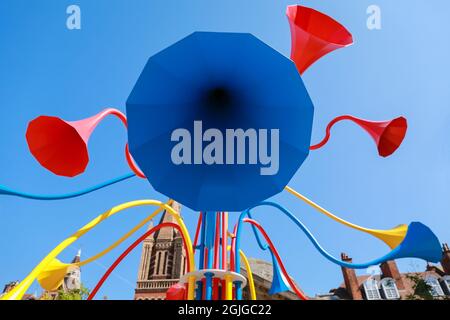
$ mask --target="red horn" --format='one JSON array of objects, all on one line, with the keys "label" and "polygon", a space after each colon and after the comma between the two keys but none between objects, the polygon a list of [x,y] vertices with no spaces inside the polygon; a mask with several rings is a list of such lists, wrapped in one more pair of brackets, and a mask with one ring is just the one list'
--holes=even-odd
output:
[{"label": "red horn", "polygon": [[[39,163],[48,170],[59,176],[74,177],[84,172],[89,162],[89,156],[87,147],[90,136],[98,124],[108,115],[116,115],[127,127],[127,120],[125,115],[116,109],[107,109],[94,116],[83,120],[73,122],[65,121],[57,117],[41,116],[35,119],[29,123],[26,134],[27,141],[30,151]],[[126,151],[127,161],[135,172],[140,176],[141,172],[134,164],[127,146]]]},{"label": "red horn", "polygon": [[383,157],[389,156],[397,150],[401,144],[407,132],[407,120],[403,117],[399,117],[395,119],[386,121],[372,121],[360,119],[349,115],[345,115],[333,119],[328,125],[326,129],[326,137],[318,144],[310,147],[311,150],[319,149],[327,143],[330,137],[330,132],[333,125],[342,120],[350,120],[357,124],[367,132],[369,133],[376,143],[379,155]]},{"label": "red horn", "polygon": [[351,45],[353,42],[352,34],[342,25],[330,17],[316,10],[307,7],[296,5],[287,7],[287,14],[290,24],[292,41],[291,58],[295,63],[301,75],[316,61],[325,55],[337,49]]}]

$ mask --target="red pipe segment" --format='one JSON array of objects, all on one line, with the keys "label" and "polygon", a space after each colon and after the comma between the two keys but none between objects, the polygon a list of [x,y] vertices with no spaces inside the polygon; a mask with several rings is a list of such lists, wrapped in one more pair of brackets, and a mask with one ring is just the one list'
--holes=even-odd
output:
[{"label": "red pipe segment", "polygon": [[246,218],[242,221],[249,223],[257,227],[258,229],[262,234],[269,245],[272,252],[275,256],[279,264],[281,269],[289,284],[294,291],[300,299],[304,300],[308,300],[308,298],[304,293],[299,290],[287,272],[283,263],[277,251],[270,238],[264,229],[259,223],[254,220]]},{"label": "red pipe segment", "polygon": [[[181,227],[175,223],[171,223],[163,223],[158,225],[151,229],[146,232],[126,249],[113,263],[108,269],[97,284],[88,297],[87,300],[92,300],[95,296],[104,283],[109,277],[110,275],[115,269],[122,261],[132,251],[142,242],[150,235],[164,227],[170,227],[174,228],[179,231],[182,236],[183,243],[185,251],[188,252],[187,247],[186,240],[182,234]],[[190,258],[188,254],[186,257],[187,258],[188,272],[191,272],[190,267]]]}]

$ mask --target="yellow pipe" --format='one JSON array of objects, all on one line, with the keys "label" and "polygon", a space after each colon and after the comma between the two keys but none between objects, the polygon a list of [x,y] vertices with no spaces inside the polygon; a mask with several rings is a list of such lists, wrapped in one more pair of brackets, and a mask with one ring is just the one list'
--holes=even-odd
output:
[{"label": "yellow pipe", "polygon": [[252,271],[251,267],[248,260],[246,256],[243,252],[244,251],[240,250],[240,255],[247,271],[248,282],[250,294],[250,299],[253,300],[257,300],[256,296],[256,292],[254,282]]},{"label": "yellow pipe", "polygon": [[194,300],[195,292],[195,276],[189,276],[188,279],[188,295],[187,299],[190,300]]},{"label": "yellow pipe", "polygon": [[383,230],[371,229],[365,228],[355,224],[349,222],[343,219],[338,217],[320,206],[301,194],[290,187],[286,185],[285,190],[303,201],[323,214],[336,221],[351,228],[370,234],[376,237],[387,244],[392,250],[399,245],[403,240],[406,235],[407,230],[408,226],[403,224],[389,230]]},{"label": "yellow pipe", "polygon": [[[248,284],[249,286],[250,296],[251,300],[256,300],[256,292],[255,288],[253,275],[251,267],[246,256],[242,250],[240,250],[240,254],[241,258],[244,263],[245,267],[247,271]],[[231,249],[231,245],[228,245],[227,247],[227,251],[230,251]],[[229,232],[228,236],[231,237]]]},{"label": "yellow pipe", "polygon": [[[52,263],[53,263],[57,256],[66,248],[103,221],[121,211],[135,207],[151,205],[152,206],[158,206],[174,216],[175,220],[180,226],[182,233],[185,238],[189,257],[190,257],[190,269],[194,271],[195,267],[192,242],[186,227],[181,217],[171,206],[156,200],[139,200],[122,204],[115,207],[100,215],[80,229],[71,236],[63,241],[56,247],[32,270],[30,274],[13,289],[8,293],[0,298],[0,300],[20,300],[36,278]],[[153,213],[150,217],[152,218],[157,215]]]},{"label": "yellow pipe", "polygon": [[[138,230],[148,223],[154,216],[158,214],[163,210],[162,207],[160,207],[133,228],[118,240],[104,250],[88,259],[81,261],[77,263],[63,263],[57,259],[54,259],[37,277],[37,279],[42,288],[49,291],[54,291],[58,289],[62,284],[65,275],[69,272],[70,268],[75,267],[80,267],[88,264],[99,259],[114,249],[126,240],[133,234]],[[173,202],[173,200],[170,200],[166,203],[170,206]]]},{"label": "yellow pipe", "polygon": [[[101,252],[85,260],[81,261],[77,263],[73,263],[72,265],[81,267],[82,266],[86,265],[102,257],[114,249],[126,240],[138,230],[148,223],[158,214],[163,210],[162,206],[158,208],[150,215],[144,219],[142,221],[123,236],[107,248]],[[169,200],[166,204],[170,206],[173,202],[173,200]]]},{"label": "yellow pipe", "polygon": [[225,295],[225,300],[231,300],[233,299],[233,295],[232,293],[233,289],[233,285],[232,281],[233,277],[230,275],[225,275],[225,290],[226,288]]}]

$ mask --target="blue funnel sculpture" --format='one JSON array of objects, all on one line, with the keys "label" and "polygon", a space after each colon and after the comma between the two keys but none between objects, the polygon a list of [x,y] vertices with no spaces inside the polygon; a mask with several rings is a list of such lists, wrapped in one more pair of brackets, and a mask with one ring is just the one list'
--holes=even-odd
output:
[{"label": "blue funnel sculpture", "polygon": [[[413,222],[409,225],[404,239],[398,246],[384,256],[368,262],[362,263],[349,263],[338,259],[333,256],[324,249],[315,238],[307,227],[287,209],[277,203],[265,201],[247,210],[251,210],[260,206],[267,206],[277,208],[292,220],[305,234],[322,256],[334,263],[340,266],[353,269],[365,269],[370,266],[377,265],[387,261],[403,258],[418,258],[430,262],[436,263],[440,261],[442,256],[441,248],[439,240],[430,228],[419,222]],[[239,223],[241,222],[246,213],[245,211],[240,217]],[[236,247],[238,250],[240,242],[237,236]],[[238,226],[238,233],[240,229]]]},{"label": "blue funnel sculpture", "polygon": [[[196,32],[151,57],[148,62],[127,101],[128,133],[130,152],[155,190],[197,211],[241,211],[282,191],[309,154],[314,107],[311,99],[293,61],[250,34],[210,32]],[[228,129],[259,130],[279,130],[279,164],[273,172],[261,174],[262,163],[237,160],[237,150],[245,151],[245,147],[236,149],[236,154],[226,153],[226,146],[234,150],[234,145],[229,144],[223,139],[224,144],[216,149],[214,165],[208,164],[203,160],[207,146],[214,147],[206,139],[206,131],[225,134]],[[172,156],[182,141],[186,142],[186,153],[182,152],[183,160],[174,162]],[[178,129],[184,130],[184,137],[171,134]]]},{"label": "blue funnel sculpture", "polygon": [[288,285],[287,281],[282,272],[279,265],[277,260],[272,251],[269,252],[271,252],[273,268],[273,274],[272,285],[269,291],[269,295],[273,295],[290,290],[290,286]]},{"label": "blue funnel sculpture", "polygon": [[391,260],[401,258],[419,258],[427,261],[436,263],[440,261],[442,256],[440,242],[434,233],[425,225],[419,222],[413,222],[409,225],[407,233],[403,241],[392,251],[386,256],[386,260]]}]

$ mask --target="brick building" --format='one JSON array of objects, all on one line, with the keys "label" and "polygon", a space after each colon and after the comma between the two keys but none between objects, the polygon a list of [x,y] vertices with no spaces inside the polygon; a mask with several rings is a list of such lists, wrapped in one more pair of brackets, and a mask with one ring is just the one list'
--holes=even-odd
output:
[{"label": "brick building", "polygon": [[[434,265],[428,264],[425,270],[421,272],[403,273],[400,272],[395,261],[389,261],[379,265],[381,273],[376,275],[367,275],[357,276],[355,270],[343,267],[341,267],[344,281],[338,288],[330,290],[330,294],[318,295],[317,298],[322,299],[330,299],[337,300],[341,299],[350,300],[382,300],[380,299],[393,300],[406,299],[414,293],[414,282],[409,277],[413,275],[418,276],[424,280],[428,285],[430,289],[430,294],[436,299],[450,299],[450,250],[448,244],[443,244],[442,251],[443,251],[442,258],[440,265]],[[341,259],[347,262],[352,262],[352,259],[343,253]]]}]

